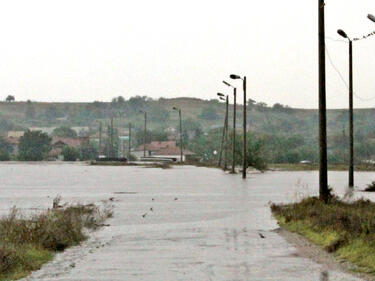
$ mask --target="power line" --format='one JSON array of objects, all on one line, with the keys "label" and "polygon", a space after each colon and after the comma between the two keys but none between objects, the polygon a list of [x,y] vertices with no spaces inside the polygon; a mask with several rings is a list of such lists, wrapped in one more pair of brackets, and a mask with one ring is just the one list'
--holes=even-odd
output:
[{"label": "power line", "polygon": [[[349,86],[347,82],[344,78],[343,76],[339,70],[334,64],[328,49],[326,45],[325,47],[326,53],[330,63],[333,68],[341,79],[347,89],[349,90]],[[353,92],[353,95],[358,99],[362,101],[370,101],[375,100],[375,97],[369,98],[363,98],[355,94],[355,92]]]}]

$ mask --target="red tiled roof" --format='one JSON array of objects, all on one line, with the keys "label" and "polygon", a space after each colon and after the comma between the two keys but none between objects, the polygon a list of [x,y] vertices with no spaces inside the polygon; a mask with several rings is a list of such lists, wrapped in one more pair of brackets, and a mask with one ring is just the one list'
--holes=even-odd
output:
[{"label": "red tiled roof", "polygon": [[57,137],[53,137],[52,140],[52,145],[57,145],[55,144],[61,143],[68,146],[73,147],[78,147],[87,142],[88,140],[88,138],[69,138]]},{"label": "red tiled roof", "polygon": [[[171,147],[167,148],[161,149],[154,153],[154,155],[180,155],[181,152],[179,147]],[[184,148],[183,153],[185,155],[193,155],[196,153],[190,152],[192,151],[186,150]]]}]

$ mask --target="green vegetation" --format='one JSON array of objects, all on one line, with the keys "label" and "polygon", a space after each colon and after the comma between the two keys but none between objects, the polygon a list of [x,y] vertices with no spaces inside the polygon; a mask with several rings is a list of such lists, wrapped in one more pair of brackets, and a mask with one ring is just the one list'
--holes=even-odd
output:
[{"label": "green vegetation", "polygon": [[64,158],[64,161],[76,161],[79,157],[79,151],[75,148],[74,147],[64,146],[64,148],[62,150],[62,154]]},{"label": "green vegetation", "polygon": [[46,158],[48,153],[51,149],[51,138],[46,134],[39,131],[28,131],[20,138],[19,145],[19,160],[26,161],[40,161]]},{"label": "green vegetation", "polygon": [[368,184],[366,189],[364,190],[367,192],[375,192],[375,181],[371,182],[373,183]]},{"label": "green vegetation", "polygon": [[77,138],[77,134],[74,130],[70,128],[65,126],[61,126],[53,130],[52,135],[58,137],[76,138]]},{"label": "green vegetation", "polygon": [[[4,102],[0,102],[0,135],[5,135],[8,130],[25,130],[31,126],[40,127],[57,127],[59,131],[65,131],[59,128],[69,128],[75,126],[85,126],[90,127],[90,134],[98,133],[99,121],[103,123],[103,134],[107,133],[107,127],[110,123],[110,118],[114,116],[114,150],[117,151],[117,136],[126,134],[129,123],[133,124],[133,145],[143,144],[143,132],[144,120],[140,110],[146,111],[148,115],[147,132],[147,143],[156,140],[165,140],[169,137],[178,136],[179,117],[171,108],[175,106],[182,109],[183,135],[185,147],[202,155],[206,154],[205,159],[212,161],[212,151],[220,149],[220,143],[207,135],[218,135],[220,140],[220,132],[223,125],[226,104],[220,103],[216,100],[204,100],[192,98],[160,99],[155,100],[144,96],[137,96],[126,99],[120,96],[115,98],[111,102],[75,103]],[[318,110],[296,109],[277,103],[269,107],[265,103],[249,100],[247,120],[252,136],[257,139],[261,139],[266,157],[270,163],[298,163],[303,160],[308,160],[313,163],[318,163]],[[349,158],[348,127],[348,117],[347,110],[328,110],[327,114],[328,138],[328,160],[330,164],[346,164]],[[355,141],[354,145],[356,166],[364,160],[375,158],[375,125],[373,121],[375,117],[375,109],[355,109],[354,114]],[[237,105],[237,130],[241,132],[243,106]],[[233,115],[233,105],[229,106],[229,124],[231,128]],[[104,142],[105,149],[102,153],[110,155],[109,146]],[[207,142],[200,139],[201,135],[206,135]],[[55,134],[68,136],[64,132]]]},{"label": "green vegetation", "polygon": [[0,137],[0,161],[9,161],[10,159],[10,155],[12,151],[12,148],[10,144],[2,137]]},{"label": "green vegetation", "polygon": [[358,267],[354,270],[375,274],[375,222],[374,217],[375,207],[375,203],[363,199],[350,203],[343,202],[335,197],[331,197],[327,205],[316,197],[306,199],[299,203],[284,205],[271,205],[273,214],[281,226],[289,231],[297,233],[305,237],[312,242],[320,246],[329,252],[333,253],[339,259],[347,260]]},{"label": "green vegetation", "polygon": [[[319,169],[319,165],[315,163],[311,164],[305,164],[297,163],[295,164],[283,163],[281,164],[269,164],[268,166],[269,170],[290,171],[314,171]],[[366,171],[370,172],[375,171],[375,165],[364,164],[360,164],[355,166],[355,170],[358,171],[366,172]],[[328,170],[333,171],[347,171],[348,169],[348,165],[346,164],[329,164],[328,166]]]},{"label": "green vegetation", "polygon": [[23,215],[15,208],[11,210],[10,214],[0,219],[0,236],[2,242],[0,246],[0,280],[15,280],[27,276],[32,271],[37,270],[45,263],[51,260],[56,252],[62,251],[69,247],[76,245],[88,238],[84,232],[84,228],[95,229],[101,226],[103,222],[106,218],[111,217],[112,213],[110,209],[101,210],[93,204],[87,205],[83,205],[59,206],[60,198],[54,199],[54,208],[43,212],[39,214],[27,217]]}]

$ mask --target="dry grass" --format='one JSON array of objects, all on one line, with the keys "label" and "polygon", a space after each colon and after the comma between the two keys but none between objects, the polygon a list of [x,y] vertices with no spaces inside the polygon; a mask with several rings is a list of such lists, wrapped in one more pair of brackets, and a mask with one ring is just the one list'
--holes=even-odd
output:
[{"label": "dry grass", "polygon": [[86,239],[85,228],[94,229],[100,227],[105,219],[112,216],[112,211],[108,208],[101,210],[96,206],[92,204],[88,205],[80,205],[82,204],[59,206],[60,198],[54,200],[53,208],[31,216],[26,216],[19,212],[16,208],[12,208],[9,214],[0,219],[0,280],[14,280],[28,275],[31,271],[39,269],[42,264],[52,259],[54,253],[61,251],[71,246],[77,245]]},{"label": "dry grass", "polygon": [[305,199],[299,203],[284,205],[271,205],[272,213],[278,220],[281,226],[290,231],[298,233],[304,236],[311,241],[319,245],[329,252],[334,253],[338,258],[347,260],[357,266],[357,270],[369,273],[375,273],[375,203],[363,199],[350,203],[344,202],[335,197],[331,198],[329,204],[325,204],[316,197]]}]

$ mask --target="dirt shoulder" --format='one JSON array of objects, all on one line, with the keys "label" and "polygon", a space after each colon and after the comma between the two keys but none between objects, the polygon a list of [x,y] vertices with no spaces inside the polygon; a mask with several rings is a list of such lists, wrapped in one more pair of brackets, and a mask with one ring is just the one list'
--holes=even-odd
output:
[{"label": "dirt shoulder", "polygon": [[359,273],[355,271],[356,267],[350,263],[346,261],[336,259],[334,255],[327,252],[318,246],[312,243],[301,235],[288,231],[282,228],[278,228],[275,232],[281,236],[289,243],[294,246],[297,250],[297,255],[301,257],[310,259],[319,264],[324,266],[325,270],[330,271],[340,271],[345,272],[351,274],[356,277],[364,279],[364,280],[373,281],[375,280],[375,276],[363,273]]}]

